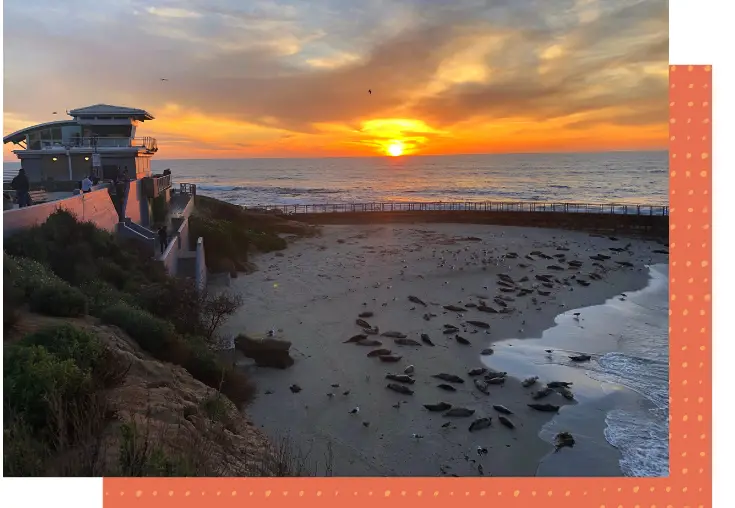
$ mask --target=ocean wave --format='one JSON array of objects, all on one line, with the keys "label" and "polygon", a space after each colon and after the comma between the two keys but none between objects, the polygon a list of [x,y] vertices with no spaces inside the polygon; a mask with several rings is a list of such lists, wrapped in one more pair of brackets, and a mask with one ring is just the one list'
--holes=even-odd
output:
[{"label": "ocean wave", "polygon": [[622,385],[642,395],[658,408],[668,409],[669,394],[668,390],[669,368],[668,363],[629,355],[617,352],[606,354],[599,358],[598,363],[600,370],[589,370],[588,375],[593,378]]},{"label": "ocean wave", "polygon": [[347,191],[340,189],[312,188],[284,187],[256,186],[239,186],[223,185],[197,184],[197,189],[206,192],[230,192],[245,191],[255,193],[270,193],[282,195],[297,195],[320,194],[339,194]]},{"label": "ocean wave", "polygon": [[653,419],[642,417],[640,413],[634,413],[621,410],[613,410],[608,413],[605,420],[606,426],[604,433],[606,440],[620,451],[622,456],[620,462],[621,470],[625,476],[636,477],[656,477],[669,476],[669,448],[668,435],[669,431],[666,417],[662,419],[657,418]]}]

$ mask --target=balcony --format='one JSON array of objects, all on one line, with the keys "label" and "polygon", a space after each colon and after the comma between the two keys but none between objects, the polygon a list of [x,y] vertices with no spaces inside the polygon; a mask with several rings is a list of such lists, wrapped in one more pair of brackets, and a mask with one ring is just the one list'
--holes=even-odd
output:
[{"label": "balcony", "polygon": [[45,150],[75,148],[87,148],[91,149],[98,148],[142,148],[149,152],[158,152],[157,141],[154,137],[149,137],[131,138],[125,137],[76,137],[70,139],[65,142],[57,139],[51,140],[41,140],[37,142],[31,142],[28,149],[35,150]]},{"label": "balcony", "polygon": [[146,177],[142,179],[143,191],[145,197],[151,199],[157,198],[172,186],[172,181],[171,174],[165,175],[154,175],[150,177]]}]

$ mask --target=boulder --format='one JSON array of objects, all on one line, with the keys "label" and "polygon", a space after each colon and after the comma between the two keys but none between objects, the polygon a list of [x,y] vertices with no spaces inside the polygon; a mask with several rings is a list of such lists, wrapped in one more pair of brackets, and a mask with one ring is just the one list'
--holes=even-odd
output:
[{"label": "boulder", "polygon": [[286,369],[295,363],[289,352],[291,346],[291,342],[269,338],[259,339],[250,338],[242,334],[235,338],[235,348],[243,353],[245,356],[254,360],[258,366],[282,369]]}]

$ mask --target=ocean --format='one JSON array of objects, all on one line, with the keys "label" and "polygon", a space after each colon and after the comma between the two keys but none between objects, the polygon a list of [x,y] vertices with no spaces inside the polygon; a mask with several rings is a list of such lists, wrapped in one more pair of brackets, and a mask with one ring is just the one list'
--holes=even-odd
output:
[{"label": "ocean", "polygon": [[[569,311],[557,317],[555,325],[546,330],[539,339],[507,340],[495,344],[495,355],[481,358],[489,367],[506,371],[511,375],[521,378],[536,375],[543,381],[558,380],[571,381],[577,404],[564,407],[542,430],[541,437],[552,443],[557,432],[568,431],[578,438],[574,450],[575,461],[566,461],[561,454],[551,454],[541,462],[537,474],[541,476],[615,476],[652,477],[669,476],[668,414],[669,410],[668,273],[668,265],[649,266],[649,283],[644,289],[615,296],[603,304]],[[586,353],[592,356],[591,362],[577,363],[569,361],[568,354]]]},{"label": "ocean", "polygon": [[[153,160],[152,168],[158,172],[171,168],[175,182],[197,183],[199,193],[245,206],[305,204],[362,203],[397,201],[423,202],[432,201],[530,201],[564,203],[668,205],[668,151],[648,152],[521,154],[303,159],[269,159]],[[17,172],[20,164],[13,162],[4,164],[4,175],[6,180]]]}]

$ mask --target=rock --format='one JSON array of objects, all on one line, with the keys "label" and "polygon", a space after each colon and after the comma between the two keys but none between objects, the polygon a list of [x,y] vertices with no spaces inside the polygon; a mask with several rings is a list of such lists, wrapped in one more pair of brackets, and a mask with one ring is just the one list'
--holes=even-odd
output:
[{"label": "rock", "polygon": [[568,432],[561,432],[556,435],[555,440],[555,445],[556,451],[564,447],[568,447],[572,448],[575,443],[573,436]]},{"label": "rock", "polygon": [[470,424],[468,431],[472,432],[480,430],[487,428],[491,426],[491,417],[486,417],[477,419]]},{"label": "rock", "polygon": [[289,352],[292,342],[268,338],[264,339],[252,339],[242,334],[235,338],[235,348],[249,358],[253,359],[258,367],[265,367],[283,369],[290,367],[295,363]]}]

